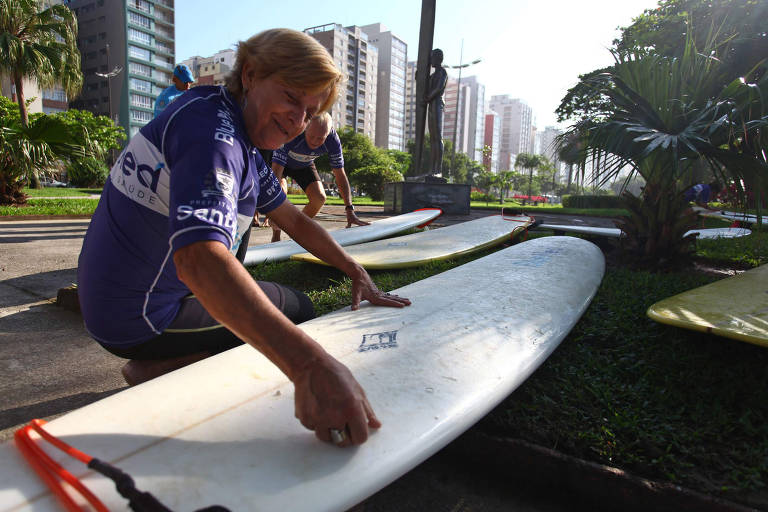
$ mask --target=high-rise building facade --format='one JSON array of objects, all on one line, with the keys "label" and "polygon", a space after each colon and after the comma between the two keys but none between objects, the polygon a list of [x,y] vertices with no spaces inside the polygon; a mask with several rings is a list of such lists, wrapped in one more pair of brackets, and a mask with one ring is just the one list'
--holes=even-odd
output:
[{"label": "high-rise building facade", "polygon": [[[82,67],[85,81],[81,96],[71,103],[72,107],[88,110],[100,115],[110,116],[125,129],[129,138],[153,118],[154,103],[157,96],[172,83],[172,71],[175,64],[175,23],[174,0],[127,0],[117,8],[117,4],[103,0],[70,0],[69,5],[77,16],[79,28],[78,43],[82,57]],[[120,69],[119,73],[113,78],[98,76]]]},{"label": "high-rise building facade", "polygon": [[407,65],[407,47],[406,43],[394,35],[380,23],[362,26],[361,30],[367,34],[369,42],[378,48],[378,71],[376,111],[376,136],[375,145],[385,149],[405,150],[406,79]]},{"label": "high-rise building facade", "polygon": [[[455,141],[457,151],[465,154],[471,159],[479,163],[483,161],[482,147],[484,138],[485,120],[485,86],[477,81],[477,76],[463,77],[459,85],[458,79],[449,77],[444,97],[446,103],[443,136],[447,140]],[[454,128],[457,130],[454,139]],[[458,93],[457,87],[461,89]]]},{"label": "high-rise building facade", "polygon": [[411,61],[407,63],[406,74],[406,91],[405,114],[405,134],[406,148],[409,141],[415,141],[416,135],[416,108],[417,104],[416,99],[416,79],[417,61]]},{"label": "high-rise building facade", "polygon": [[513,168],[516,155],[523,153],[531,153],[533,149],[533,113],[531,108],[522,100],[505,95],[493,95],[490,101],[490,109],[494,111],[501,116],[501,127],[499,161],[499,169],[504,170]]},{"label": "high-rise building facade", "polygon": [[559,171],[560,163],[555,146],[555,139],[564,132],[561,130],[553,126],[547,126],[544,130],[538,133],[539,139],[539,154],[543,155],[551,161]]},{"label": "high-rise building facade", "polygon": [[317,40],[329,51],[337,65],[346,75],[346,82],[331,110],[334,127],[347,126],[369,137],[372,141],[376,141],[376,114],[378,59],[378,50],[376,46],[369,43],[367,34],[358,26],[343,27],[338,24],[328,24],[305,29],[305,32]]}]

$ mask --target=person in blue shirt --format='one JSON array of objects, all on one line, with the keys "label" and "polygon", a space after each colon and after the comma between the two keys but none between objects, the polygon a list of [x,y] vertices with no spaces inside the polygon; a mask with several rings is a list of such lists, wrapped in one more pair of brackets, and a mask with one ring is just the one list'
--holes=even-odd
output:
[{"label": "person in blue shirt", "polygon": [[181,64],[174,68],[172,80],[173,84],[162,91],[155,101],[154,114],[156,118],[168,105],[174,101],[186,91],[190,89],[190,85],[195,81],[189,68],[185,65]]},{"label": "person in blue shirt", "polygon": [[84,240],[78,263],[78,295],[86,329],[107,351],[130,360],[122,369],[128,384],[142,382],[246,342],[269,358],[295,385],[295,416],[321,440],[344,446],[365,442],[371,428],[381,427],[363,390],[349,370],[294,324],[315,316],[310,300],[302,293],[281,284],[255,281],[242,264],[252,218],[257,210],[274,220],[303,247],[351,277],[352,309],[357,310],[362,299],[379,306],[405,307],[410,300],[379,291],[365,270],[328,235],[327,231],[288,202],[278,180],[265,163],[257,148],[277,149],[303,132],[312,117],[333,105],[343,76],[326,50],[309,35],[286,29],[271,29],[239,43],[235,65],[224,86],[197,87],[187,92],[133,136],[112,168]]},{"label": "person in blue shirt", "polygon": [[[343,154],[340,140],[332,125],[331,117],[326,111],[315,116],[309,123],[304,133],[293,139],[273,153],[271,167],[276,177],[280,180],[283,190],[287,192],[287,182],[285,177],[291,177],[303,189],[309,201],[302,210],[304,214],[311,218],[317,214],[326,201],[326,194],[314,162],[316,158],[327,153],[340,196],[344,202],[348,228],[354,225],[369,225],[356,216],[352,202],[351,189],[344,168]],[[279,241],[281,236],[280,227],[271,222],[273,231],[272,242]]]},{"label": "person in blue shirt", "polygon": [[687,189],[684,193],[684,198],[686,202],[693,202],[698,206],[709,209],[708,204],[710,201],[715,199],[720,190],[720,186],[718,182],[714,181],[708,184],[697,184]]}]

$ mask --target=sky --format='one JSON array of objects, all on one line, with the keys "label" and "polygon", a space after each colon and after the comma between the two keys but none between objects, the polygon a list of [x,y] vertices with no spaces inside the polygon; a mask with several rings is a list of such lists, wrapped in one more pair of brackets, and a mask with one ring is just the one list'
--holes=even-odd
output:
[{"label": "sky", "polygon": [[[532,107],[537,127],[568,126],[557,122],[554,111],[569,88],[576,84],[579,75],[613,63],[608,50],[620,27],[628,25],[646,9],[657,7],[656,0],[437,0],[433,48],[442,48],[445,56],[443,65],[456,65],[482,59],[479,63],[463,69],[461,78],[475,75],[486,88],[486,100],[497,94],[506,94],[523,100]],[[237,42],[268,28],[284,27],[298,30],[331,23],[347,26],[380,23],[408,44],[408,60],[417,60],[421,3],[417,0],[297,0],[270,3],[239,0],[182,0],[176,3],[176,53],[178,62],[196,55],[206,57],[226,48],[233,48]],[[449,74],[457,77],[457,70],[449,70]]]}]

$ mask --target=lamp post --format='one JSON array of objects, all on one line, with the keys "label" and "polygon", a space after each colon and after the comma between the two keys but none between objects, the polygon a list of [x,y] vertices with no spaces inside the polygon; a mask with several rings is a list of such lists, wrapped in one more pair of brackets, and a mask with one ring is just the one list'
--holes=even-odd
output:
[{"label": "lamp post", "polygon": [[[108,83],[108,92],[109,114],[110,119],[114,121],[112,113],[112,107],[111,84],[111,78],[115,77],[122,71],[122,67],[118,65],[110,71],[106,73],[102,73],[96,72],[96,76],[107,79]],[[109,44],[106,44],[107,68],[109,70],[109,51],[110,47]]]},{"label": "lamp post", "polygon": [[460,98],[461,90],[460,88],[461,82],[462,69],[478,63],[483,59],[479,58],[467,63],[463,63],[463,38],[462,40],[460,54],[460,60],[459,65],[445,66],[446,68],[455,69],[459,69],[459,72],[457,82],[456,105],[454,117],[453,146],[453,151],[451,157],[451,172],[455,172],[455,157],[457,149],[456,147]]},{"label": "lamp post", "polygon": [[[106,79],[108,83],[108,111],[110,120],[115,121],[113,117],[112,108],[111,79],[119,74],[122,70],[121,66],[117,65],[110,71],[106,73],[102,73],[96,72],[95,75]],[[109,69],[109,53],[110,45],[106,44],[107,69]],[[110,156],[110,165],[114,163],[115,159],[114,154],[114,150],[110,150],[109,154]]]}]

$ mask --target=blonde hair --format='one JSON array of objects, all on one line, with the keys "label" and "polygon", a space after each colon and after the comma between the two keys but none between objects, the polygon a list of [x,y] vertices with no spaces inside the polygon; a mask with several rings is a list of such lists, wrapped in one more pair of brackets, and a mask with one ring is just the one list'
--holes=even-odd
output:
[{"label": "blonde hair", "polygon": [[226,76],[226,88],[240,101],[244,92],[242,73],[246,62],[250,64],[253,77],[259,79],[273,77],[285,86],[300,90],[310,94],[317,94],[328,89],[329,95],[318,111],[324,112],[330,109],[336,99],[344,77],[326,49],[318,42],[307,34],[289,29],[269,29],[238,43],[234,69]]},{"label": "blonde hair", "polygon": [[331,115],[328,112],[324,111],[312,117],[311,124],[316,124],[324,128],[327,134],[333,128]]}]

